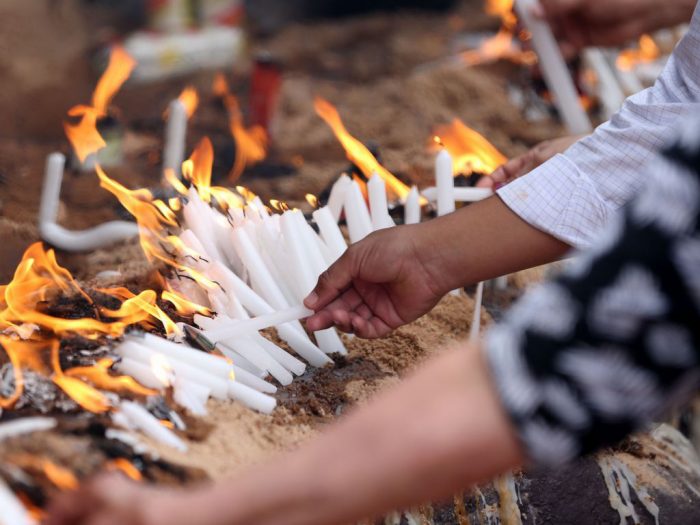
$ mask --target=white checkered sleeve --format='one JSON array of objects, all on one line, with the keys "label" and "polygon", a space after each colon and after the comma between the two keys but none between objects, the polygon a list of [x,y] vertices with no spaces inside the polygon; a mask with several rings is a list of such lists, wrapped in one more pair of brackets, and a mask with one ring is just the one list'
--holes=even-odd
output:
[{"label": "white checkered sleeve", "polygon": [[598,230],[605,225],[611,214],[632,198],[644,183],[644,167],[662,147],[672,141],[681,116],[700,112],[700,8],[696,8],[689,30],[677,47],[655,85],[629,98],[620,111],[593,133],[533,171],[500,189],[498,194],[508,207],[530,224],[578,248],[590,246]]}]

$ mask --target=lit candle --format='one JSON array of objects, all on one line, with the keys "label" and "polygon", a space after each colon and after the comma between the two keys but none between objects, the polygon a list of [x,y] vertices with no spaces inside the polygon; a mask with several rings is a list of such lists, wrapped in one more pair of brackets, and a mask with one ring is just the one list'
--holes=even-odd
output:
[{"label": "lit candle", "polygon": [[344,205],[345,215],[351,242],[355,243],[361,240],[372,232],[372,221],[360,188],[356,181],[352,181],[346,190]]},{"label": "lit candle", "polygon": [[344,174],[339,177],[339,178],[334,184],[331,189],[327,205],[337,223],[339,221],[345,201],[345,196],[352,180],[348,175]]},{"label": "lit candle", "polygon": [[435,168],[437,212],[439,216],[445,215],[455,211],[455,195],[453,167],[453,161],[451,156],[445,148],[442,148],[436,157]]},{"label": "lit candle", "polygon": [[586,113],[581,105],[576,88],[559,48],[558,44],[547,22],[537,18],[533,14],[533,10],[537,4],[537,0],[516,0],[515,9],[521,22],[531,32],[533,45],[538,55],[540,68],[560,114],[570,133],[575,134],[581,134],[590,133],[593,129]]},{"label": "lit candle", "polygon": [[163,169],[172,169],[179,177],[181,173],[181,167],[184,157],[187,126],[187,111],[185,106],[180,100],[176,99],[170,103],[168,113],[168,120],[166,130],[164,154],[163,155]]},{"label": "lit candle", "polygon": [[152,439],[183,452],[187,452],[187,446],[180,438],[167,428],[147,410],[139,404],[129,401],[122,401],[119,406],[119,412],[125,416],[128,422],[136,428]]},{"label": "lit candle", "polygon": [[314,211],[313,216],[314,220],[318,226],[323,240],[330,251],[333,262],[339,258],[347,250],[347,244],[337,223],[329,207],[325,206]]},{"label": "lit candle", "polygon": [[412,186],[404,204],[404,224],[416,224],[420,222],[421,215],[420,196],[416,186]]},{"label": "lit candle", "polygon": [[385,181],[375,172],[370,178],[367,184],[368,189],[372,226],[374,231],[394,226],[395,225],[388,212],[388,207]]}]

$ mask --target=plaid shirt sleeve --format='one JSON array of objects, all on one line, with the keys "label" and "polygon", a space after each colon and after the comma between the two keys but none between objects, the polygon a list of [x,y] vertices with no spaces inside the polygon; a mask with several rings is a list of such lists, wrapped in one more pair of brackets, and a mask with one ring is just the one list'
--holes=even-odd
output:
[{"label": "plaid shirt sleeve", "polygon": [[647,167],[647,182],[621,213],[615,214],[591,248],[579,254],[560,277],[527,293],[486,336],[486,353],[503,405],[509,413],[529,457],[536,464],[555,465],[613,443],[657,417],[670,406],[690,399],[700,385],[700,117],[687,124],[681,139]]},{"label": "plaid shirt sleeve", "polygon": [[593,133],[533,171],[500,189],[498,193],[507,206],[530,224],[577,248],[589,246],[595,235],[617,209],[631,199],[644,183],[645,167],[666,143],[678,125],[681,117],[700,110],[700,8],[696,8],[689,30],[671,56],[663,72],[653,86],[627,99],[621,110]]}]

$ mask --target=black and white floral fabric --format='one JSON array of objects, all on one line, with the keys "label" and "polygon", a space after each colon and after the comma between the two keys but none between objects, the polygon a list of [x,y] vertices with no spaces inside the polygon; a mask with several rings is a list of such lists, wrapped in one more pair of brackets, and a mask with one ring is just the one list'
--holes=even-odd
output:
[{"label": "black and white floral fabric", "polygon": [[487,353],[503,403],[512,418],[528,455],[535,464],[555,465],[617,441],[659,415],[671,405],[689,398],[700,384],[700,119],[687,123],[679,141],[652,165],[648,184],[617,218],[613,219],[596,245],[578,255],[560,278],[539,287],[524,296],[509,313],[503,323],[493,328],[486,336]]}]

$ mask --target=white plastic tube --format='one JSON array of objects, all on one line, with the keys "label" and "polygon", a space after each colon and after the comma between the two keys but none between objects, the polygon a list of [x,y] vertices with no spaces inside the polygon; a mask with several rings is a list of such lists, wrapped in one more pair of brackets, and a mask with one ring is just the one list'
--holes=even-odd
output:
[{"label": "white plastic tube", "polygon": [[66,251],[88,251],[104,247],[137,236],[139,232],[138,227],[135,223],[124,221],[111,221],[92,228],[80,231],[72,231],[62,227],[56,223],[60,198],[60,193],[65,163],[65,156],[60,153],[51,153],[47,159],[39,213],[39,231],[42,239],[53,246]]}]

